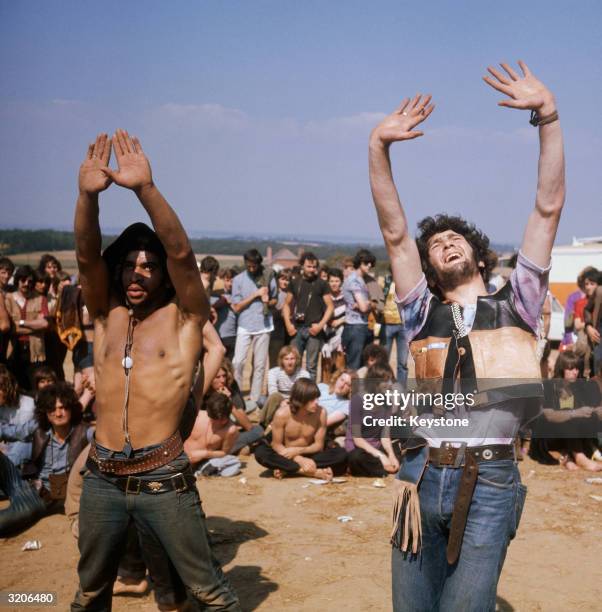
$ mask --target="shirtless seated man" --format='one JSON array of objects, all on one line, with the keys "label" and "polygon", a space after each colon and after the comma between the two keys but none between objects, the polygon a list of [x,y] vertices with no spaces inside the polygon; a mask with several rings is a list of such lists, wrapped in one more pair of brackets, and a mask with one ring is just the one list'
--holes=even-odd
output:
[{"label": "shirtless seated man", "polygon": [[339,447],[324,449],[327,421],[326,411],[318,403],[320,392],[316,384],[308,378],[300,378],[294,383],[289,400],[284,400],[274,416],[271,433],[271,446],[266,440],[254,450],[256,459],[263,466],[272,469],[276,478],[298,473],[306,476],[331,480],[334,474],[345,473],[347,456],[345,450]]},{"label": "shirtless seated man", "polygon": [[[154,184],[149,163],[137,139],[118,129],[111,141],[102,133],[90,147],[79,172],[79,193],[75,217],[76,252],[84,300],[94,324],[94,354],[97,424],[84,478],[79,517],[79,589],[71,609],[110,609],[113,584],[130,524],[135,524],[142,538],[154,538],[159,542],[192,597],[209,610],[240,610],[239,602],[210,549],[204,517],[194,479],[178,429],[189,395],[194,372],[201,351],[203,326],[209,315],[209,304],[198,273],[194,253],[178,217]],[[155,231],[140,222],[129,227],[102,254],[98,198],[112,182],[133,191],[149,216]],[[118,171],[108,167],[112,145],[116,154]]]},{"label": "shirtless seated man", "polygon": [[239,434],[237,426],[229,419],[232,412],[232,399],[221,393],[211,393],[207,399],[203,410],[199,411],[192,432],[184,444],[184,448],[194,468],[199,467],[204,476],[206,468],[208,476],[217,473],[224,476],[234,475],[240,471],[240,461],[231,454],[231,450],[236,442]]}]

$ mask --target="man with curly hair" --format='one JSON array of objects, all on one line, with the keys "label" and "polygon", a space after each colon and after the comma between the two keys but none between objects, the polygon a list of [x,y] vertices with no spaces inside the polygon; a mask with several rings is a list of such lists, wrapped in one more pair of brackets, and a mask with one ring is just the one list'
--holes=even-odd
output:
[{"label": "man with curly hair", "polygon": [[[535,349],[539,317],[546,294],[551,251],[565,198],[563,142],[554,95],[520,61],[521,75],[505,63],[501,70],[490,67],[485,82],[508,97],[498,105],[531,111],[531,125],[538,126],[540,149],[536,202],[528,220],[517,264],[508,283],[492,296],[485,287],[495,260],[485,235],[459,217],[439,215],[421,220],[416,241],[412,239],[392,176],[389,150],[392,143],[422,136],[415,128],[434,111],[430,95],[406,99],[371,132],[369,155],[371,187],[380,225],[390,259],[399,306],[404,318],[416,371],[417,387],[428,385],[431,390],[457,392],[450,408],[423,407],[423,417],[466,417],[469,426],[452,429],[425,425],[425,418],[415,429],[398,476],[399,493],[392,538],[393,603],[395,610],[494,610],[497,584],[509,541],[514,537],[527,490],[521,485],[513,450],[513,440],[520,426],[540,410],[543,391]],[[463,401],[472,392],[472,407]]]}]

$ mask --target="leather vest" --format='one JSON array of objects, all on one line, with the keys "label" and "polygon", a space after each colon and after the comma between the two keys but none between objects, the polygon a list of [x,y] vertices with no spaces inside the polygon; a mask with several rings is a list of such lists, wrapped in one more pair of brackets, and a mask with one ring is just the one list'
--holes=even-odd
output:
[{"label": "leather vest", "polygon": [[[33,434],[31,460],[23,465],[22,474],[25,478],[37,478],[42,468],[43,455],[50,439],[49,432],[39,428]],[[81,452],[88,444],[87,435],[87,426],[81,422],[72,429],[68,443],[67,458],[69,471],[77,458]]]},{"label": "leather vest", "polygon": [[539,399],[543,397],[539,361],[536,355],[537,339],[532,329],[522,320],[515,307],[512,285],[509,281],[496,293],[478,298],[475,317],[471,332],[459,338],[458,328],[454,321],[451,304],[444,303],[434,295],[431,300],[425,323],[419,333],[410,343],[410,350],[415,363],[415,374],[418,390],[434,393],[475,393],[475,408],[485,408],[497,403],[523,398]]}]

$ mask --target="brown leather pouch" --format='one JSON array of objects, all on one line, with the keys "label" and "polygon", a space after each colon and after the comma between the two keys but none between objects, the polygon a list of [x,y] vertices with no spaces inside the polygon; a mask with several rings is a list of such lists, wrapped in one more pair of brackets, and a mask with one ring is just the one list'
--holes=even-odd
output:
[{"label": "brown leather pouch", "polygon": [[68,473],[62,473],[58,474],[49,474],[50,494],[50,500],[65,500],[66,496],[68,477]]}]

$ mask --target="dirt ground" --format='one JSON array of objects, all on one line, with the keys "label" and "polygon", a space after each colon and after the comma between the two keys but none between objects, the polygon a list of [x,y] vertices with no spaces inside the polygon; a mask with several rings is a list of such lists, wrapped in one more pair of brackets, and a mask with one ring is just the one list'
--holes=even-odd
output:
[{"label": "dirt ground", "polygon": [[[263,470],[252,457],[245,457],[244,482],[238,476],[231,479],[204,479],[197,481],[217,555],[241,599],[244,610],[296,611],[311,610],[390,610],[389,534],[392,478],[388,477],[385,488],[373,488],[371,479],[350,478],[344,484],[321,486],[309,484],[306,478],[294,478],[278,481],[262,476]],[[585,483],[585,472],[569,473],[558,467],[542,466],[527,460],[521,463],[521,471],[529,492],[519,532],[510,547],[498,590],[498,609],[504,611],[596,610],[602,600],[602,581],[600,577],[600,554],[602,550],[602,503],[590,495],[602,496],[602,485]],[[18,537],[0,540],[0,590],[51,590],[58,594],[58,609],[65,611],[76,588],[77,548],[64,515],[47,517]],[[155,611],[152,593],[142,597],[114,597],[114,610]],[[42,547],[39,551],[21,552],[25,540],[40,539]],[[352,515],[353,521],[341,524],[336,518],[341,515]]]}]

